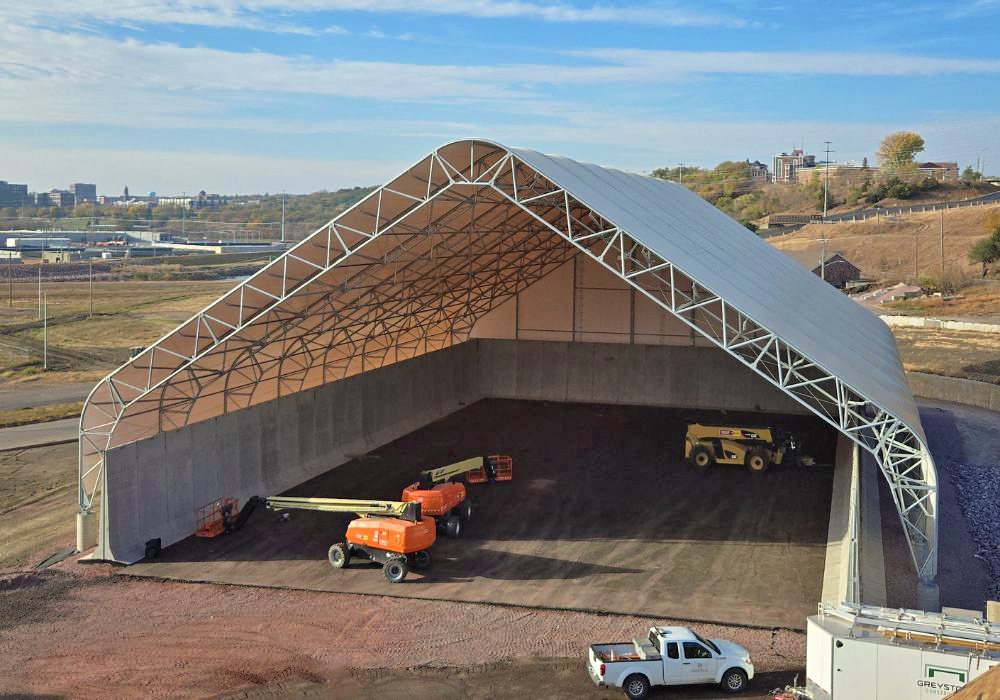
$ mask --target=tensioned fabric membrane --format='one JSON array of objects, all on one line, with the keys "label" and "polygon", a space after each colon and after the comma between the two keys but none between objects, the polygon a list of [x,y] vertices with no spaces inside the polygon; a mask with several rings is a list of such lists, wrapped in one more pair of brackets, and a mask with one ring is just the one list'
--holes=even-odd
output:
[{"label": "tensioned fabric membrane", "polygon": [[586,255],[777,386],[873,454],[889,482],[919,573],[933,579],[936,567],[936,479],[919,418],[890,330],[877,318],[680,184],[481,140],[465,140],[444,145],[286,252],[100,382],[86,402],[81,420],[80,509],[90,511],[99,490],[108,449],[467,340],[477,320],[576,255]]}]

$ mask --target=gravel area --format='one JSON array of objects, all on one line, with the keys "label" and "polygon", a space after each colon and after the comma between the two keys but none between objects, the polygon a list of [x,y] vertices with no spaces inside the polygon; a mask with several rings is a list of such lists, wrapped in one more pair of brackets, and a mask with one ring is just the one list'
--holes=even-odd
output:
[{"label": "gravel area", "polygon": [[[582,659],[589,643],[632,638],[651,624],[670,624],[664,619],[360,595],[262,589],[250,587],[178,583],[114,576],[111,565],[84,565],[69,560],[41,572],[0,574],[0,674],[7,692],[52,694],[77,698],[144,697],[201,697],[278,683],[330,684],[359,669],[467,668],[476,664],[557,659]],[[697,629],[707,636],[731,639],[750,649],[760,672],[800,670],[805,660],[805,636],[799,632],[698,624]]]},{"label": "gravel area", "polygon": [[961,510],[977,548],[975,557],[983,561],[988,569],[990,578],[988,592],[989,599],[1000,600],[1000,465],[988,465],[956,464],[951,466],[951,472]]}]

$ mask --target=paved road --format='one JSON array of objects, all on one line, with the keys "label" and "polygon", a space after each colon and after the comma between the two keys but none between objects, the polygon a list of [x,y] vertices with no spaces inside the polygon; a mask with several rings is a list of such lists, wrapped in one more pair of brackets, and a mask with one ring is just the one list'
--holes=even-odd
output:
[{"label": "paved road", "polygon": [[18,383],[0,383],[0,410],[8,410],[44,406],[62,403],[68,403],[84,400],[96,383],[63,383],[34,381]]},{"label": "paved road", "polygon": [[830,215],[822,219],[829,222],[840,221],[850,221],[856,218],[862,219],[875,217],[879,215],[888,215],[902,213],[929,211],[977,206],[1000,201],[1000,192],[994,192],[981,196],[967,199],[933,203],[915,203],[911,205],[904,205],[885,207],[875,207]]},{"label": "paved road", "polygon": [[79,418],[70,418],[62,420],[24,425],[10,428],[0,429],[0,451],[4,451],[42,445],[73,441],[78,439]]}]

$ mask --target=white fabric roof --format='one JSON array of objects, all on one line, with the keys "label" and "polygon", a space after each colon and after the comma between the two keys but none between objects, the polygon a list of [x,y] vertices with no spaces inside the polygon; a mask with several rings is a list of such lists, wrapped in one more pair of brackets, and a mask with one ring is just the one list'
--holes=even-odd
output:
[{"label": "white fabric roof", "polygon": [[508,149],[526,163],[686,273],[884,409],[892,413],[923,439],[923,431],[892,333],[880,319],[808,271],[693,192],[676,183],[524,149]]}]

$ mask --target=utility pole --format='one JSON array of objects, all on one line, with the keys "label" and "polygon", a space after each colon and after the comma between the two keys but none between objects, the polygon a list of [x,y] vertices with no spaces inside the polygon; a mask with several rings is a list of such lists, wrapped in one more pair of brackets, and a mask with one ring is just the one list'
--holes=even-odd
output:
[{"label": "utility pole", "polygon": [[683,164],[682,162],[679,166],[679,184],[683,184]]},{"label": "utility pole", "polygon": [[281,242],[285,243],[286,238],[285,229],[285,206],[286,196],[284,191],[282,191],[282,201],[281,224]]},{"label": "utility pole", "polygon": [[38,265],[38,316],[40,320],[42,316],[42,297],[41,284],[42,274],[41,276],[42,268],[42,264],[41,261]]},{"label": "utility pole", "polygon": [[47,293],[44,300],[43,334],[43,370],[47,370]]},{"label": "utility pole", "polygon": [[825,220],[827,215],[828,203],[829,181],[829,157],[831,152],[830,147],[831,141],[825,141],[826,147],[825,175],[824,194],[823,216]]},{"label": "utility pole", "polygon": [[940,216],[940,270],[943,282],[945,268],[944,259],[944,214],[942,209]]},{"label": "utility pole", "polygon": [[89,318],[92,318],[93,314],[93,259],[91,258],[89,262],[89,281],[90,303],[90,307]]},{"label": "utility pole", "polygon": [[182,237],[184,237],[186,233],[186,210],[187,206],[186,201],[186,190],[182,194]]},{"label": "utility pole", "polygon": [[914,237],[914,257],[915,255],[914,264],[914,282],[916,283],[918,276],[918,255],[919,251],[918,242],[918,234],[915,230]]}]

